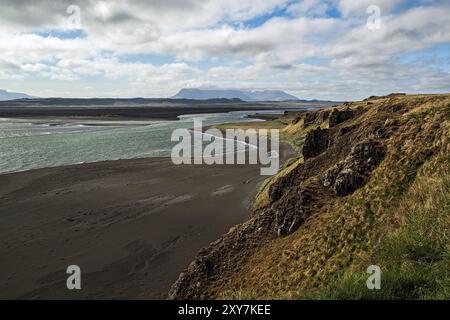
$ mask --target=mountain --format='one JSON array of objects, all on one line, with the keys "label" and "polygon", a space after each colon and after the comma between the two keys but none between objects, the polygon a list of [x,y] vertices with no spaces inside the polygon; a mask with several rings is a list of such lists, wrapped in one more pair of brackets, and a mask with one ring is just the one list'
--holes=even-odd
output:
[{"label": "mountain", "polygon": [[112,107],[120,105],[136,105],[136,106],[152,104],[184,104],[189,105],[191,104],[196,105],[203,104],[207,105],[220,104],[248,104],[239,99],[215,99],[201,100],[181,99],[159,98],[28,98],[26,99],[21,99],[5,101],[0,101],[0,107],[5,105],[9,106],[13,105],[18,106],[40,105],[38,106],[110,106]]},{"label": "mountain", "polygon": [[267,90],[257,91],[253,90],[223,89],[182,89],[171,99],[191,99],[195,100],[218,99],[239,99],[245,101],[288,101],[292,100],[296,101],[300,99],[283,91],[279,90]]},{"label": "mountain", "polygon": [[261,91],[246,91],[246,94],[250,96],[251,101],[294,101],[299,100],[298,98],[283,91],[279,90],[265,90]]},{"label": "mountain", "polygon": [[[180,276],[170,291],[169,298],[186,300],[229,299],[261,300],[272,299],[376,300],[397,299],[448,299],[448,292],[450,256],[449,216],[450,210],[450,94],[432,95],[393,95],[376,97],[331,108],[295,113],[284,117],[284,138],[303,154],[287,163],[280,172],[263,183],[253,203],[253,211],[246,222],[231,228],[228,233],[199,252],[198,256]],[[374,285],[369,275],[381,274],[381,290],[368,290],[368,284]]]},{"label": "mountain", "polygon": [[20,99],[27,99],[36,98],[28,95],[23,93],[9,92],[5,90],[0,89],[0,101],[6,101]]}]

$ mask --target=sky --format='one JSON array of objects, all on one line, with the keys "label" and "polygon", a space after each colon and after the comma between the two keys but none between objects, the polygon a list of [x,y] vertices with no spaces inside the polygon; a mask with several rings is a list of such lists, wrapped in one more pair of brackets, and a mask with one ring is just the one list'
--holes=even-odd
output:
[{"label": "sky", "polygon": [[286,0],[107,0],[0,0],[0,89],[22,92],[41,97],[171,97],[182,88],[212,88],[257,90],[280,89],[303,99],[358,100],[373,95],[381,95],[393,92],[422,93],[450,92],[450,0],[306,0],[302,1]]}]

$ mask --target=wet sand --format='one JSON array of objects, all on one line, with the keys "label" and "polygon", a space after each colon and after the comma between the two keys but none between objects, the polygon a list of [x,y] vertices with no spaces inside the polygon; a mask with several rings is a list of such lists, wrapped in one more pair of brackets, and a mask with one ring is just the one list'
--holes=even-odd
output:
[{"label": "wet sand", "polygon": [[[250,211],[249,207],[257,190],[258,184],[264,180],[257,165],[185,166],[174,166],[169,159],[158,158],[104,162],[38,170],[4,175],[0,175],[0,298],[17,299],[164,299],[170,286],[193,259],[199,250],[218,238],[231,227],[247,219]],[[82,289],[71,291],[66,288],[66,268],[70,265],[79,265],[82,272]],[[286,159],[294,155],[288,148],[282,148],[282,158]]]}]

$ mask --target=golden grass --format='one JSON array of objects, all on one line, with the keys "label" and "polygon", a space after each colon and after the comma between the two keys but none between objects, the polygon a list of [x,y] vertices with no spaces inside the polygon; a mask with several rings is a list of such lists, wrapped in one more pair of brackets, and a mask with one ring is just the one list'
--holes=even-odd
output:
[{"label": "golden grass", "polygon": [[[298,231],[284,238],[277,238],[259,249],[218,290],[222,298],[243,296],[257,298],[297,298],[320,297],[337,298],[367,297],[367,291],[351,290],[365,278],[365,269],[372,264],[379,264],[388,271],[390,260],[395,259],[394,252],[408,249],[408,243],[418,244],[413,234],[417,232],[422,240],[438,238],[447,251],[437,250],[447,256],[444,265],[448,263],[449,197],[449,144],[450,130],[449,111],[450,97],[421,96],[396,98],[393,102],[406,104],[411,110],[398,118],[402,127],[388,142],[388,156],[374,172],[366,185],[348,197],[333,199],[320,212],[304,223]],[[402,259],[397,264],[393,264],[387,277],[391,285],[384,297],[391,299],[399,297],[403,294],[405,298],[446,298],[448,291],[449,269],[431,262],[416,268],[411,267],[411,259]],[[300,159],[286,168],[277,176],[263,186],[255,202],[255,208],[268,204],[268,187],[277,179],[302,164]],[[376,107],[392,104],[390,98],[373,101],[374,107],[358,120],[360,124],[370,120],[378,111]],[[300,143],[306,130],[301,122],[295,125],[288,125],[283,131],[287,135],[296,137]],[[430,246],[425,252],[432,252],[438,242],[429,242]],[[419,286],[429,286],[434,285],[433,290],[425,290]],[[330,295],[331,289],[342,294],[337,296]],[[411,283],[420,288],[407,289]],[[397,242],[397,249],[388,248]],[[413,99],[421,99],[424,103],[418,103]],[[350,294],[344,295],[346,289]]]}]

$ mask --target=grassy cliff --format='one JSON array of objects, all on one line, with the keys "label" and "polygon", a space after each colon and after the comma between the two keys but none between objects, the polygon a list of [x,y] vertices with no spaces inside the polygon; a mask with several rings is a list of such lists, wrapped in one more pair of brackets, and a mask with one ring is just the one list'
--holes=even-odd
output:
[{"label": "grassy cliff", "polygon": [[[255,201],[253,214],[247,222],[233,228],[224,236],[200,252],[198,257],[180,277],[171,289],[170,298],[231,299],[255,298],[260,299],[450,299],[450,95],[390,95],[385,97],[374,97],[334,108],[300,113],[281,127],[283,138],[302,151],[303,156],[288,163],[280,173],[265,183]],[[368,290],[366,286],[367,275],[366,270],[370,265],[377,265],[382,269],[381,290]]]}]

